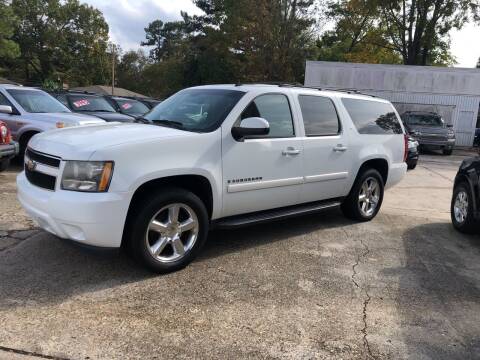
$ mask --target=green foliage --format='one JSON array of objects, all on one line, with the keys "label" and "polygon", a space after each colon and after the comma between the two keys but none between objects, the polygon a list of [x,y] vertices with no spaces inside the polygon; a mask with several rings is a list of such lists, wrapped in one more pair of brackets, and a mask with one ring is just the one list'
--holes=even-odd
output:
[{"label": "green foliage", "polygon": [[55,91],[62,90],[62,84],[59,83],[59,82],[52,79],[47,79],[43,81],[42,86],[44,88],[51,91]]},{"label": "green foliage", "polygon": [[20,55],[20,50],[18,45],[15,41],[11,40],[14,33],[14,30],[18,22],[18,20],[13,13],[11,8],[6,0],[0,0],[0,66],[3,66],[5,61],[16,58]]},{"label": "green foliage", "polygon": [[19,44],[21,55],[15,65],[18,69],[22,69],[24,78],[29,82],[40,83],[46,79],[53,78],[75,85],[82,85],[93,82],[103,82],[106,78],[106,70],[107,66],[106,49],[108,37],[108,27],[100,11],[90,6],[81,3],[77,0],[12,0],[11,8],[16,16],[20,21],[16,28],[13,39]]},{"label": "green foliage", "polygon": [[330,2],[329,7],[329,16],[335,20],[335,29],[324,34],[318,44],[320,59],[346,61],[370,62],[403,63],[407,65],[453,65],[456,61],[449,51],[450,45],[449,33],[453,29],[459,29],[471,19],[478,19],[478,13],[480,4],[480,0],[421,0],[343,0],[339,2]]}]

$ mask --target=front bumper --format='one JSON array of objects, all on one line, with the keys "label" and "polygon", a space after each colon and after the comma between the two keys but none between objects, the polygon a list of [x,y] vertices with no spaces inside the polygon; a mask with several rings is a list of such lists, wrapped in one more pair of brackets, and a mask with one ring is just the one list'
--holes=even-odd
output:
[{"label": "front bumper", "polygon": [[85,193],[61,190],[51,191],[43,189],[31,184],[27,179],[23,171],[17,177],[17,198],[25,210],[38,224],[43,229],[59,237],[76,241],[83,244],[101,247],[113,248],[120,247],[127,212],[132,193]]},{"label": "front bumper", "polygon": [[17,142],[13,141],[9,144],[0,145],[0,159],[4,159],[6,158],[10,159],[18,155],[19,151],[19,145]]},{"label": "front bumper", "polygon": [[455,145],[455,139],[441,140],[430,140],[418,138],[417,140],[421,146],[424,146],[432,148],[445,149],[452,149]]}]

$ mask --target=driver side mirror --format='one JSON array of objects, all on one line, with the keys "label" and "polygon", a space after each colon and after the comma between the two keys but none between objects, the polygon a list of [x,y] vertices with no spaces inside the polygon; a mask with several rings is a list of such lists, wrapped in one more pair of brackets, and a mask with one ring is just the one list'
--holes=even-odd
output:
[{"label": "driver side mirror", "polygon": [[255,136],[268,135],[270,130],[268,121],[263,118],[257,117],[249,117],[251,118],[246,118],[242,120],[238,126],[234,126],[231,131],[233,136],[235,140],[239,141],[243,141],[247,137],[251,136]]},{"label": "driver side mirror", "polygon": [[12,114],[13,112],[13,110],[11,106],[5,105],[0,105],[0,113],[7,114]]}]

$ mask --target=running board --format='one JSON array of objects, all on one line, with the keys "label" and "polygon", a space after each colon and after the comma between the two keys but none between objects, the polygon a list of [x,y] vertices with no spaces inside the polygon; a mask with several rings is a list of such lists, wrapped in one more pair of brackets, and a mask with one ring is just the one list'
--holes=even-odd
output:
[{"label": "running board", "polygon": [[259,223],[277,220],[297,216],[310,214],[337,207],[342,203],[338,200],[327,201],[311,203],[263,211],[241,215],[238,215],[216,220],[212,222],[211,227],[216,229],[218,228],[222,229],[239,227],[251,225]]}]

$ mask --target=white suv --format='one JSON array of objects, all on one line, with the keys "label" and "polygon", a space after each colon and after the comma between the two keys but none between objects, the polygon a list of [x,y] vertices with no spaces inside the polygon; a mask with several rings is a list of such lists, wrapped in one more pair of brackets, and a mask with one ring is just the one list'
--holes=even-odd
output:
[{"label": "white suv", "polygon": [[106,124],[56,130],[34,136],[30,142],[25,159],[25,170],[17,177],[18,197],[24,208],[41,227],[57,236],[100,247],[125,247],[140,261],[155,272],[166,272],[184,267],[197,255],[206,240],[209,229],[215,226],[233,227],[340,206],[347,217],[366,222],[375,217],[382,203],[384,188],[398,183],[406,173],[406,144],[403,126],[395,109],[388,101],[368,96],[287,86],[257,85],[219,85],[190,88],[179,92],[160,104],[144,117],[152,124]]}]

